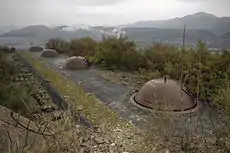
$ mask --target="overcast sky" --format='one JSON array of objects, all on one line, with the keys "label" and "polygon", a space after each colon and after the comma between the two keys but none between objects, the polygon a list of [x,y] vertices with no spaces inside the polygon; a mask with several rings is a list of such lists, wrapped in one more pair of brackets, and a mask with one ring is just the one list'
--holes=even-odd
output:
[{"label": "overcast sky", "polygon": [[201,11],[211,13],[217,16],[230,16],[230,0],[0,0],[0,25],[20,25],[43,24],[47,25],[64,24],[78,24],[101,25],[116,25],[133,22],[141,20],[156,20],[167,19],[175,17],[180,17]]}]

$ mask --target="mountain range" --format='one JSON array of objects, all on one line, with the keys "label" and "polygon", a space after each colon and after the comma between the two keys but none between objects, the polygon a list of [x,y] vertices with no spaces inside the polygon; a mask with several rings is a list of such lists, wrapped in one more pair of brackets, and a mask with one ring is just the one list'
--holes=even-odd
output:
[{"label": "mountain range", "polygon": [[175,18],[167,20],[155,21],[141,21],[125,25],[127,27],[152,27],[166,29],[183,29],[185,23],[187,29],[191,29],[208,30],[216,34],[217,35],[221,35],[227,32],[230,32],[230,17],[218,17],[214,15],[203,12],[199,12],[191,15],[187,15],[181,18]]},{"label": "mountain range", "polygon": [[186,46],[194,46],[198,40],[205,41],[210,48],[230,48],[230,17],[222,17],[220,18],[208,13],[200,12],[195,14],[185,16],[181,18],[176,18],[167,20],[157,21],[141,21],[133,23],[120,26],[108,27],[101,26],[97,27],[92,27],[85,25],[61,25],[53,27],[49,27],[42,25],[34,25],[26,27],[19,29],[14,29],[10,31],[4,32],[0,36],[0,44],[4,44],[14,46],[30,46],[30,44],[43,45],[49,38],[60,38],[70,40],[68,39],[75,38],[90,37],[100,42],[102,35],[116,35],[122,34],[127,36],[131,40],[135,41],[139,46],[144,47],[151,45],[154,42],[159,42],[177,45],[181,45],[184,25],[186,25]]}]

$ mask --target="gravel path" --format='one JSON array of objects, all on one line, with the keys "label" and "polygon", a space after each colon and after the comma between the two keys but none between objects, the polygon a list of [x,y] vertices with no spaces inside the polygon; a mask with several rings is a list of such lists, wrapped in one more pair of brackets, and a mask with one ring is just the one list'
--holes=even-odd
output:
[{"label": "gravel path", "polygon": [[[63,66],[67,58],[68,57],[61,56],[57,58],[48,58],[44,59],[39,57],[39,54],[32,54],[37,58],[46,61],[47,65],[62,74],[66,76],[82,87],[86,92],[94,94],[97,98],[101,100],[107,106],[118,114],[123,118],[131,122],[140,127],[149,129],[149,126],[153,126],[156,121],[154,116],[150,113],[139,109],[132,105],[129,101],[129,99],[134,90],[130,87],[109,81],[99,75],[99,70],[93,68],[85,70],[71,71],[67,71],[62,69],[62,64]],[[202,111],[198,112],[200,115],[188,116],[184,116],[172,121],[178,124],[173,128],[172,132],[175,133],[183,131],[186,132],[195,132],[204,133],[205,131],[209,132],[214,129],[212,124],[215,124],[217,115],[215,112],[210,110],[209,108],[203,107]],[[214,120],[212,121],[210,120],[210,116]]]}]

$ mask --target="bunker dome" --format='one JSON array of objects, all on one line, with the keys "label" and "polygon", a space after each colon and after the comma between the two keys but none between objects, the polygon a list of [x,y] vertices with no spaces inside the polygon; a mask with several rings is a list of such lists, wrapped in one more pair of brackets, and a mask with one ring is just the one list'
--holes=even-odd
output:
[{"label": "bunker dome", "polygon": [[43,48],[39,46],[34,46],[30,47],[29,51],[34,52],[39,52],[43,51]]},{"label": "bunker dome", "polygon": [[149,110],[154,111],[179,112],[190,113],[198,110],[198,106],[197,102],[192,99],[184,87],[181,88],[181,85],[177,82],[173,80],[167,79],[156,79],[154,80],[148,81],[139,91],[138,93],[133,95],[130,99],[132,103],[136,106],[140,108]]},{"label": "bunker dome", "polygon": [[70,57],[66,62],[64,68],[69,70],[73,70],[84,69],[88,67],[88,65],[87,61],[84,57],[78,56],[72,56],[74,57]]},{"label": "bunker dome", "polygon": [[56,50],[50,49],[45,49],[42,51],[40,56],[43,57],[47,57],[47,58],[51,57],[55,57],[59,56],[58,52]]}]

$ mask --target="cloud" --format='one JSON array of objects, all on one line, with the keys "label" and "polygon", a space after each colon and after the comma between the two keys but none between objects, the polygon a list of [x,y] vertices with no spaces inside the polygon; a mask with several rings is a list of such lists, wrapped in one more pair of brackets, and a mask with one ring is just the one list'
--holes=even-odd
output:
[{"label": "cloud", "polygon": [[0,0],[0,19],[1,23],[6,25],[11,24],[27,25],[26,24],[76,24],[80,23],[91,24],[105,24],[114,25],[132,22],[140,20],[156,20],[167,19],[177,17],[181,17],[190,14],[202,11],[208,13],[212,13],[218,16],[230,16],[230,11],[228,6],[230,6],[230,0],[190,0],[122,0],[33,0]]},{"label": "cloud", "polygon": [[0,0],[0,2],[3,7],[10,6],[25,6],[38,5],[46,3],[53,3],[51,4],[55,5],[55,3],[61,3],[66,5],[83,6],[93,6],[110,5],[122,2],[127,0],[34,0],[36,1],[30,0]]},{"label": "cloud", "polygon": [[124,0],[67,0],[64,2],[70,3],[74,5],[87,6],[96,6],[94,5],[99,6],[106,5],[110,5],[122,2],[122,1],[126,1]]}]

